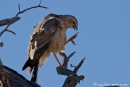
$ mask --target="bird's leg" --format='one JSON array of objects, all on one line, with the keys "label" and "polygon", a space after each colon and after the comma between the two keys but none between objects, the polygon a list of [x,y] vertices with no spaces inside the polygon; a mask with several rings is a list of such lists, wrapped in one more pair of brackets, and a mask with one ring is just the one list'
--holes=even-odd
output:
[{"label": "bird's leg", "polygon": [[77,37],[78,33],[77,33],[74,35],[70,38],[69,38],[65,44],[65,45],[69,42],[71,41],[74,45],[76,45],[74,41],[75,38]]},{"label": "bird's leg", "polygon": [[53,54],[59,65],[58,67],[66,68],[64,67],[66,66],[61,65],[60,61],[59,61],[57,56],[55,56],[57,55],[53,53]]}]

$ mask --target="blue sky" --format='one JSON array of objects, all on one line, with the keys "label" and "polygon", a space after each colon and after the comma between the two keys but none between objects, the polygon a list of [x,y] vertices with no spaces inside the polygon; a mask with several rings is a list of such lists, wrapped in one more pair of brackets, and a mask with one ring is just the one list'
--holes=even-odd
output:
[{"label": "blue sky", "polygon": [[[122,87],[128,87],[130,84],[130,63],[130,48],[130,0],[81,0],[83,1],[75,0],[43,0],[42,5],[46,6],[50,9],[43,9],[41,8],[33,9],[23,14],[19,15],[22,19],[9,27],[9,29],[13,30],[18,35],[14,35],[8,32],[4,33],[0,39],[0,42],[3,41],[5,46],[0,50],[0,57],[2,60],[4,65],[8,66],[24,76],[25,77],[30,80],[31,76],[27,75],[27,69],[24,71],[22,71],[22,67],[27,59],[27,48],[29,44],[29,40],[30,36],[33,32],[33,26],[42,20],[44,16],[50,13],[61,14],[67,14],[74,15],[78,20],[79,24],[78,29],[79,34],[75,41],[78,45],[72,45],[72,43],[67,44],[65,52],[68,56],[71,52],[76,51],[76,53],[70,60],[69,64],[77,65],[82,58],[86,57],[85,61],[78,73],[78,75],[85,75],[85,80],[76,87],[95,87],[92,83],[102,84],[106,83],[111,84],[128,84],[128,86],[119,86]],[[49,59],[42,68],[39,69],[38,83],[42,86],[52,87],[53,86],[57,87],[61,87],[66,77],[57,74],[55,69],[58,65],[52,53]],[[10,1],[4,0],[0,2],[0,19],[9,18],[14,16],[18,11],[18,2],[21,6],[21,10],[31,6],[37,5],[39,2],[39,0],[12,0]],[[68,39],[77,32],[72,29],[68,29],[67,34]],[[0,27],[0,31],[6,27]],[[68,68],[73,70],[73,68],[68,67]],[[59,57],[60,61],[62,59]]]}]

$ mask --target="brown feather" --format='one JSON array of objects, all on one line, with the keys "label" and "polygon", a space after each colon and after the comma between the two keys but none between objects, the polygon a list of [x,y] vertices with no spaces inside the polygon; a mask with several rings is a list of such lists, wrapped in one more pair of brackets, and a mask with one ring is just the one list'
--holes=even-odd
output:
[{"label": "brown feather", "polygon": [[[23,67],[23,70],[27,68],[29,66],[30,68],[29,73],[31,73],[32,69],[38,65],[40,65],[36,63],[39,63],[39,58],[43,55],[45,51],[47,52],[49,51],[46,51],[49,45],[51,40],[55,35],[57,31],[57,29],[61,29],[60,21],[55,18],[51,18],[53,19],[46,20],[39,23],[35,29],[34,33],[31,37],[30,42],[30,44],[28,48],[28,58],[29,58]],[[38,72],[36,71],[35,71],[35,68],[34,71],[35,72]],[[36,69],[37,70],[39,69]]]},{"label": "brown feather", "polygon": [[[27,68],[29,65],[30,69],[29,67],[29,73],[31,73],[32,69],[33,71],[32,81],[36,82],[38,70],[38,67],[43,65],[47,59],[48,59],[51,52],[55,54],[62,52],[65,50],[65,46],[64,48],[66,41],[66,30],[69,28],[76,28],[78,23],[75,17],[70,15],[62,15],[50,14],[48,15],[47,15],[43,21],[42,21],[35,27],[34,32],[31,36],[30,39],[30,43],[28,49],[28,59],[24,66],[23,65],[23,70]],[[33,69],[34,68],[34,71]]]}]

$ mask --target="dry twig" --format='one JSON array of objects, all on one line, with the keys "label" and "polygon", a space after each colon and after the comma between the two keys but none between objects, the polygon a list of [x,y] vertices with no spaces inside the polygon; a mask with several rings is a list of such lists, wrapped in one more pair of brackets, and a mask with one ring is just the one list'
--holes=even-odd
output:
[{"label": "dry twig", "polygon": [[46,8],[47,10],[47,7],[43,6],[41,6],[41,1],[43,0],[41,0],[39,4],[37,6],[33,6],[29,8],[24,9],[26,10],[20,11],[20,4],[18,4],[19,11],[16,15],[15,17],[9,19],[5,19],[0,21],[0,26],[7,25],[5,29],[1,31],[0,36],[1,37],[3,33],[7,31],[7,32],[11,32],[12,34],[16,35],[16,33],[10,30],[8,30],[8,27],[12,24],[20,19],[20,17],[18,17],[18,15],[23,13],[29,10],[35,8],[39,8],[37,7],[42,8]]},{"label": "dry twig", "polygon": [[79,76],[78,77],[77,72],[81,66],[85,59],[85,58],[81,60],[81,62],[77,65],[73,71],[68,69],[67,68],[67,65],[70,58],[71,57],[73,56],[75,52],[73,52],[73,53],[68,56],[70,57],[67,57],[65,53],[60,53],[60,54],[63,58],[63,64],[62,65],[66,67],[66,68],[58,67],[56,69],[58,74],[63,75],[64,75],[68,76],[65,81],[62,87],[76,87],[77,83],[81,83],[79,82],[85,78],[83,75]]},{"label": "dry twig", "polygon": [[42,0],[41,0],[39,4],[37,6],[33,6],[22,11],[20,11],[20,4],[18,4],[19,11],[16,15],[15,17],[16,17],[20,14],[24,13],[24,12],[34,8],[39,8],[37,7],[49,9],[47,7],[43,6],[41,6],[41,4]]},{"label": "dry twig", "polygon": [[83,75],[78,76],[77,73],[77,72],[81,66],[84,61],[85,58],[81,60],[81,61],[76,67],[70,75],[70,76],[67,77],[62,87],[76,87],[77,83],[81,83],[79,82],[85,78]]},{"label": "dry twig", "polygon": [[21,18],[19,17],[11,17],[13,18],[9,18],[1,20],[0,21],[0,26],[3,26],[8,24],[12,24],[19,20]]}]

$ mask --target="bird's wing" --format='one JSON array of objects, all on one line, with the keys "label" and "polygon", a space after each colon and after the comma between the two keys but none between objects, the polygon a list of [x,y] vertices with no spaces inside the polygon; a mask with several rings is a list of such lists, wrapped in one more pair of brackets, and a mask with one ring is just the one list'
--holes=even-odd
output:
[{"label": "bird's wing", "polygon": [[[62,28],[61,25],[60,21],[55,18],[51,18],[53,19],[50,19],[45,22],[43,20],[43,25],[42,23],[38,26],[37,27],[34,34],[32,35],[32,39],[30,40],[31,50],[30,49],[28,50],[29,56],[30,57],[34,59],[34,56],[38,53],[36,52],[42,49],[40,48],[42,48],[47,44],[48,44],[51,39],[53,39],[54,35],[56,34],[57,30],[57,29],[61,28],[60,29]],[[33,54],[35,55],[32,55]]]},{"label": "bird's wing", "polygon": [[55,18],[51,18],[53,19],[46,20],[39,23],[35,29],[34,34],[32,34],[30,41],[30,43],[28,49],[28,58],[29,58],[23,67],[23,70],[27,68],[28,66],[32,68],[33,68],[38,61],[41,56],[45,51],[49,45],[50,40],[53,39],[54,36],[59,28],[62,29],[61,24],[59,20]]},{"label": "bird's wing", "polygon": [[[44,53],[43,52],[49,43],[49,42],[54,36],[57,31],[58,28],[62,28],[60,24],[61,24],[59,20],[55,18],[51,18],[53,19],[46,20],[39,23],[35,29],[34,34],[32,34],[30,41],[30,43],[28,49],[28,58],[32,60],[37,60],[36,56],[40,56]],[[31,68],[31,65],[30,66]]]}]

